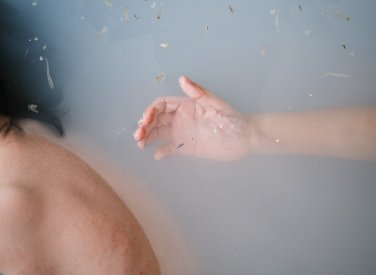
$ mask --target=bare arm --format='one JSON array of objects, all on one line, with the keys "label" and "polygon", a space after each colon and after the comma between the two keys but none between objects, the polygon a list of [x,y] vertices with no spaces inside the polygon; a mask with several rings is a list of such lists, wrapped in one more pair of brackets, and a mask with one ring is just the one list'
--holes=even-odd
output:
[{"label": "bare arm", "polygon": [[288,113],[269,113],[247,116],[240,113],[225,101],[219,98],[212,93],[185,77],[180,78],[180,84],[187,97],[170,97],[158,98],[145,110],[144,115],[134,136],[140,148],[144,148],[145,144],[150,143],[157,139],[165,139],[168,143],[158,148],[154,158],[158,159],[175,154],[194,156],[201,158],[229,161],[239,159],[249,154],[302,154],[357,159],[376,160],[376,106],[370,106]]},{"label": "bare arm", "polygon": [[248,122],[253,130],[253,134],[251,138],[253,151],[254,153],[267,154],[303,154],[344,158],[376,160],[376,106],[359,107],[310,111],[294,113],[280,113],[260,114],[248,117]]}]

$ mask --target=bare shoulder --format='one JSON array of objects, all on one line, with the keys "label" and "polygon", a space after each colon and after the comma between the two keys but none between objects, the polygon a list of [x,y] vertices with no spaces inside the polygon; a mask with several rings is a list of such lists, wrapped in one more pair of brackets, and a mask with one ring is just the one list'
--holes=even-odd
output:
[{"label": "bare shoulder", "polygon": [[[6,238],[0,238],[0,270],[2,270],[2,261],[8,264],[20,263],[20,259],[12,258],[8,255],[20,255],[20,248],[24,252],[23,259],[28,259],[32,256],[38,257],[33,262],[41,262],[40,266],[50,268],[51,266],[59,269],[54,274],[140,274],[159,274],[159,266],[151,247],[141,227],[127,207],[99,174],[83,161],[68,150],[46,139],[30,135],[14,137],[0,147],[0,218],[1,222],[0,235]],[[52,274],[51,272],[40,272],[34,274]],[[42,250],[38,254],[37,249]]]},{"label": "bare shoulder", "polygon": [[6,185],[0,186],[0,216],[2,220],[2,225],[0,228],[0,230],[7,227],[16,228],[24,228],[26,227],[16,226],[21,224],[26,226],[34,220],[36,214],[41,214],[41,201],[39,197],[36,192],[25,187],[21,185],[15,184],[10,185]]},{"label": "bare shoulder", "polygon": [[[38,246],[39,240],[35,234],[43,214],[41,201],[33,191],[18,185],[17,184],[0,186],[0,218],[1,222],[0,231],[0,269],[5,272],[9,270],[14,274],[18,274],[23,270],[33,271],[31,270],[38,265],[40,251]],[[34,253],[30,253],[33,249]]]}]

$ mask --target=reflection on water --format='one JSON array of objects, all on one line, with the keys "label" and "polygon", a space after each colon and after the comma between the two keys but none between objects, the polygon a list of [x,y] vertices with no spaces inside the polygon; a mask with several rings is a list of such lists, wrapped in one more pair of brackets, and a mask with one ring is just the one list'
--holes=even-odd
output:
[{"label": "reflection on water", "polygon": [[[366,274],[376,269],[374,259],[376,212],[375,163],[301,157],[251,157],[241,162],[223,164],[191,159],[170,159],[156,163],[152,158],[152,147],[138,152],[132,137],[142,111],[156,96],[181,95],[177,80],[181,74],[188,75],[228,100],[245,113],[280,111],[291,111],[362,104],[376,104],[375,87],[376,56],[374,52],[376,1],[316,1],[311,3],[295,1],[197,1],[193,0],[97,1],[31,1],[13,1],[33,19],[40,32],[25,42],[25,55],[31,47],[40,49],[34,56],[37,63],[48,61],[50,76],[55,86],[63,88],[66,96],[64,108],[68,111],[65,119],[68,135],[89,141],[112,158],[117,170],[127,169],[140,178],[148,191],[166,206],[193,249],[198,268],[202,274]],[[39,56],[47,59],[41,62]]]}]

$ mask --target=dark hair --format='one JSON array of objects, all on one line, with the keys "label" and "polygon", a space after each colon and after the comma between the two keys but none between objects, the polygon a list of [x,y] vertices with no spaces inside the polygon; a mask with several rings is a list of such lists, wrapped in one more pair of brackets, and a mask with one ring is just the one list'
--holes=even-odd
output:
[{"label": "dark hair", "polygon": [[22,129],[17,125],[17,121],[26,118],[37,120],[49,126],[57,131],[58,135],[62,136],[64,132],[62,124],[56,113],[56,109],[61,100],[62,94],[59,90],[55,88],[49,73],[50,66],[49,61],[46,57],[41,57],[48,52],[36,43],[37,38],[31,24],[21,12],[3,0],[0,0],[0,114],[9,118],[9,123],[0,127],[0,131],[6,134],[13,128]]}]

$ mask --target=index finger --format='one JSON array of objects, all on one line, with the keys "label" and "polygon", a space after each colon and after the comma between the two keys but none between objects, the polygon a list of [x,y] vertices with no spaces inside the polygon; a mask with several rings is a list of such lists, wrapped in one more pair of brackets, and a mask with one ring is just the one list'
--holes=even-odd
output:
[{"label": "index finger", "polygon": [[158,98],[151,103],[145,110],[143,115],[142,124],[146,125],[152,123],[156,117],[163,113],[170,113],[175,112],[183,101],[188,100],[184,97],[160,97],[162,98]]}]

